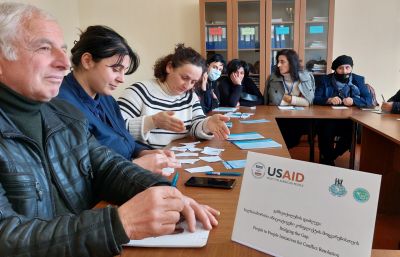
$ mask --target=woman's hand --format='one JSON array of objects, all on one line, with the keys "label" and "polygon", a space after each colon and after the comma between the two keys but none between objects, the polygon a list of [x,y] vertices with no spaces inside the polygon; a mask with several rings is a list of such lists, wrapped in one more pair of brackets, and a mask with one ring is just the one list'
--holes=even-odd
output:
[{"label": "woman's hand", "polygon": [[207,71],[206,73],[205,71],[202,77],[201,87],[202,91],[206,91],[207,87],[208,75]]},{"label": "woman's hand", "polygon": [[172,173],[161,171],[165,168],[180,168],[181,166],[179,161],[175,157],[174,152],[167,150],[142,150],[139,155],[140,157],[133,160],[133,164],[134,163],[146,169],[164,176],[168,176]]},{"label": "woman's hand", "polygon": [[231,73],[230,78],[234,85],[241,85],[243,78],[244,77],[240,77],[237,73]]},{"label": "woman's hand", "polygon": [[226,116],[219,114],[214,114],[208,119],[207,124],[207,128],[216,138],[220,140],[224,140],[228,138],[230,131],[224,122],[229,121],[230,118]]},{"label": "woman's hand", "polygon": [[171,111],[163,111],[151,116],[154,124],[156,128],[159,128],[175,132],[182,132],[186,129],[185,128],[183,121],[179,120],[178,118],[174,117],[175,112]]}]

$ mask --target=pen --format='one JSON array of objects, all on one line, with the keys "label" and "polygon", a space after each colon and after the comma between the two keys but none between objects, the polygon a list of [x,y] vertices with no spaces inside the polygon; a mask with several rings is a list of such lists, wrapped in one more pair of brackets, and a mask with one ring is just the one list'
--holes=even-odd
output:
[{"label": "pen", "polygon": [[172,180],[171,185],[171,186],[176,187],[179,176],[179,174],[180,173],[176,172]]},{"label": "pen", "polygon": [[383,94],[381,94],[383,102],[386,102]]},{"label": "pen", "polygon": [[243,175],[239,172],[207,172],[204,174],[209,175],[224,176],[239,176]]}]

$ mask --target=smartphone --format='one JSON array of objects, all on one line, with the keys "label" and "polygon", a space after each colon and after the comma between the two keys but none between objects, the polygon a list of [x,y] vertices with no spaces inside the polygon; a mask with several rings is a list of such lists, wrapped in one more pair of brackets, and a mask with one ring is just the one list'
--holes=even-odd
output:
[{"label": "smartphone", "polygon": [[190,179],[185,182],[185,186],[202,187],[221,188],[228,189],[232,189],[236,183],[236,179],[224,178],[219,178],[199,177],[190,177]]}]

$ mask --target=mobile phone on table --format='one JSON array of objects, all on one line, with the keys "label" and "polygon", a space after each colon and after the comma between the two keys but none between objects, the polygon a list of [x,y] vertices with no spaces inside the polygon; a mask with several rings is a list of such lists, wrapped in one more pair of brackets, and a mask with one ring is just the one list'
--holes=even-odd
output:
[{"label": "mobile phone on table", "polygon": [[226,178],[217,178],[203,177],[199,177],[191,176],[185,183],[186,186],[200,187],[221,188],[228,189],[232,189],[236,183],[236,179]]}]

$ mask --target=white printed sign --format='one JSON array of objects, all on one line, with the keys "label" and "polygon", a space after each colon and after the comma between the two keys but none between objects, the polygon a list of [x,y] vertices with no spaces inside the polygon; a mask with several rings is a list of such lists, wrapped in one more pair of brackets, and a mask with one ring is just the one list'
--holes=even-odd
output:
[{"label": "white printed sign", "polygon": [[356,171],[256,153],[249,152],[241,188],[232,237],[232,240],[275,256],[292,257],[304,256],[311,257],[370,257],[379,195],[381,176],[375,174]]}]

